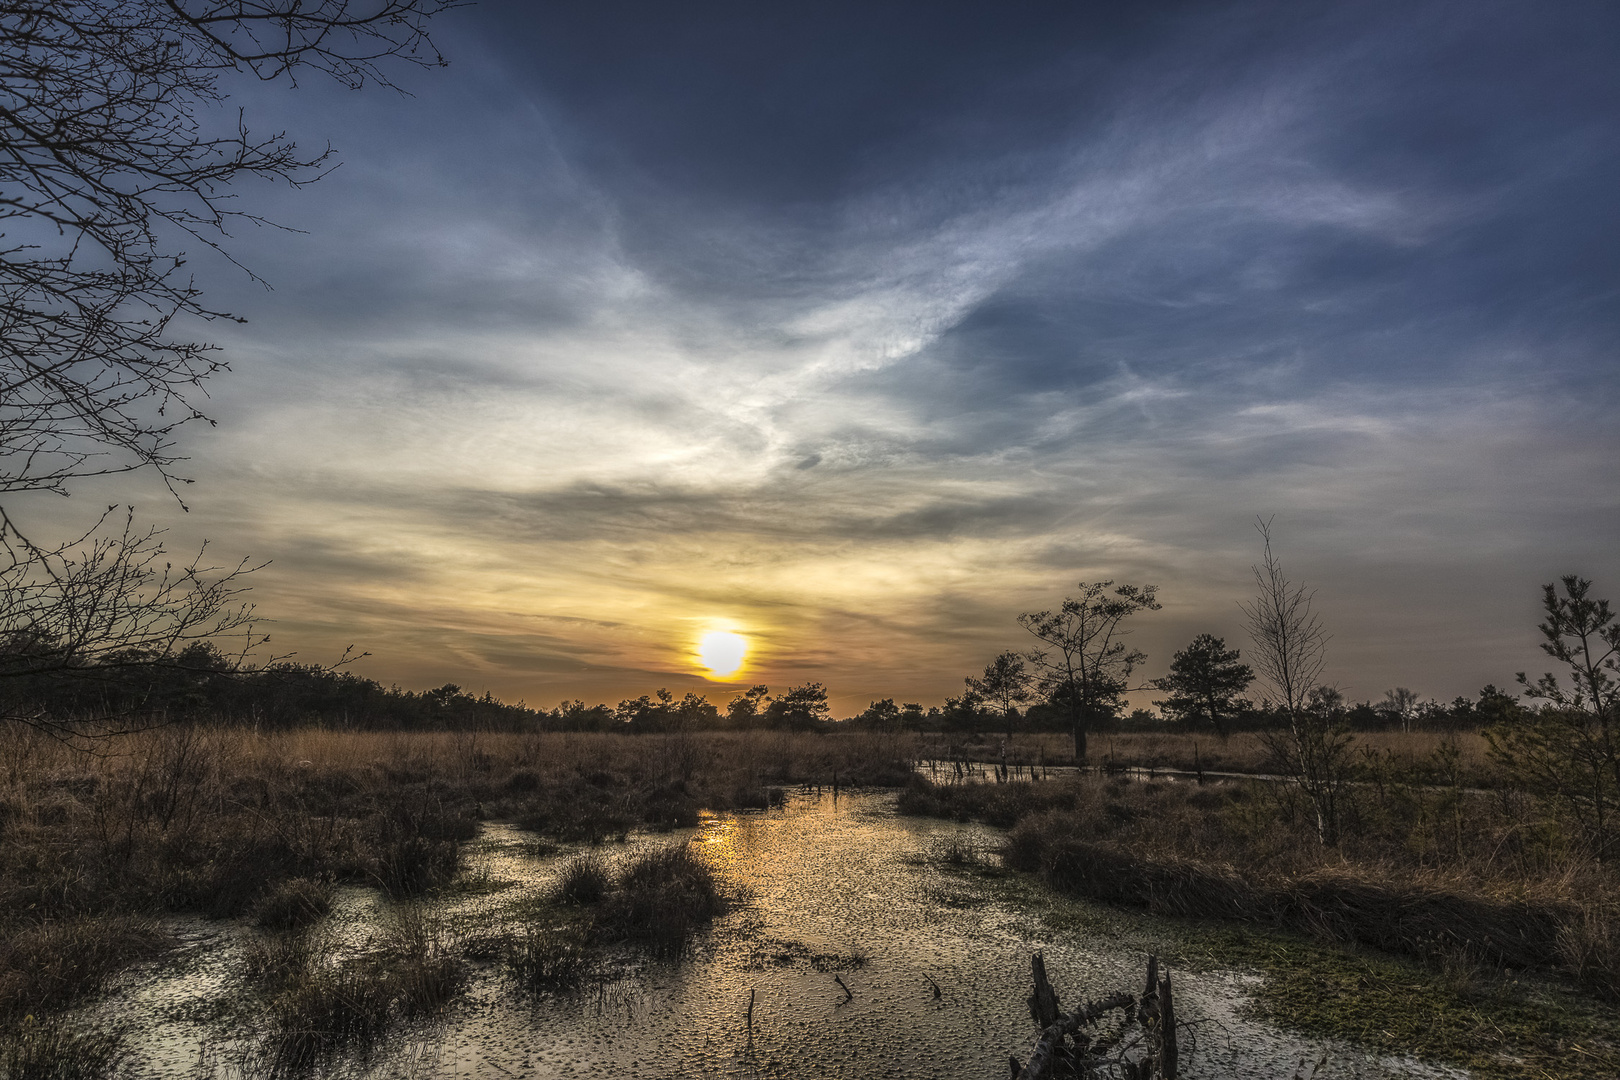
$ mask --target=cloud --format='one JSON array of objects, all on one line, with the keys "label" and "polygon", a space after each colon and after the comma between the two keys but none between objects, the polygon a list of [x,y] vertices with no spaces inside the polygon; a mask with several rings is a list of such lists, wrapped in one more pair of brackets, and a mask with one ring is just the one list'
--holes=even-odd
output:
[{"label": "cloud", "polygon": [[345,167],[307,192],[266,195],[269,215],[306,231],[246,234],[234,252],[277,286],[269,295],[224,276],[210,295],[254,318],[244,329],[213,325],[239,371],[212,389],[220,428],[190,434],[200,516],[177,527],[276,558],[258,596],[296,642],[369,647],[369,670],[410,685],[483,679],[500,693],[611,697],[689,675],[693,628],[722,615],[756,635],[761,678],[824,678],[840,693],[937,699],[1015,638],[1012,616],[1085,579],[1157,580],[1172,601],[1143,639],[1160,661],[1199,629],[1232,633],[1253,550],[1252,516],[1276,513],[1285,555],[1334,602],[1340,677],[1376,695],[1385,680],[1451,695],[1528,662],[1534,587],[1557,567],[1618,578],[1614,361],[1617,333],[1615,80],[1595,41],[1612,12],[1432,4],[1289,9],[1235,2],[1104,14],[1064,5],[916,21],[838,7],[810,14],[685,12],[664,30],[571,8],[486,7],[451,32],[451,72],[413,81],[414,99],[246,89],[246,103],[343,147]]}]

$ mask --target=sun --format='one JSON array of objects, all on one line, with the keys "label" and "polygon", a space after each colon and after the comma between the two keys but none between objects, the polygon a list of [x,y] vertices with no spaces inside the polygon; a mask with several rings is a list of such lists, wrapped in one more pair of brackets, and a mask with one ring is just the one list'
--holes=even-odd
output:
[{"label": "sun", "polygon": [[699,660],[708,670],[707,678],[722,680],[734,675],[742,666],[748,652],[748,640],[741,635],[730,631],[713,631],[706,634],[700,639],[697,650]]}]

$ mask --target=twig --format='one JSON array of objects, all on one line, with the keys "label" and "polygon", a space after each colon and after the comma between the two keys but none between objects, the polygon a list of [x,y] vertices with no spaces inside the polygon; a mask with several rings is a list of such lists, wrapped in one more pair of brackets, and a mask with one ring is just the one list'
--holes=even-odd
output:
[{"label": "twig", "polygon": [[853,1000],[853,994],[843,981],[840,976],[835,975],[835,981],[844,991],[846,995],[846,1001],[850,1001]]}]

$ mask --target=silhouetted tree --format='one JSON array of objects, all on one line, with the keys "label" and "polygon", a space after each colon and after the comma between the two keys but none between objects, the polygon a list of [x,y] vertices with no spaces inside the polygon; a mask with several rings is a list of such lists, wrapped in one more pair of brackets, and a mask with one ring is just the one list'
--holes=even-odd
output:
[{"label": "silhouetted tree", "polygon": [[1228,736],[1230,720],[1252,706],[1239,696],[1254,680],[1254,670],[1240,662],[1239,650],[1226,650],[1224,640],[1206,633],[1198,635],[1186,648],[1173,655],[1168,675],[1153,682],[1155,688],[1168,691],[1170,697],[1153,703],[1162,710],[1167,718],[1189,724],[1203,722],[1210,724],[1222,740]]},{"label": "silhouetted tree", "polygon": [[1348,738],[1343,710],[1331,699],[1338,691],[1325,691],[1317,682],[1325,663],[1326,632],[1312,608],[1314,593],[1288,580],[1272,550],[1269,519],[1256,522],[1265,549],[1262,564],[1252,567],[1257,588],[1256,597],[1242,606],[1253,646],[1251,656],[1276,695],[1275,705],[1283,711],[1288,723],[1286,736],[1272,740],[1273,750],[1289,764],[1300,787],[1311,800],[1316,813],[1318,837],[1324,846],[1338,845],[1340,822],[1338,796],[1346,779]]},{"label": "silhouetted tree", "polygon": [[891,697],[871,702],[872,703],[855,719],[875,730],[892,732],[900,729],[901,710]]},{"label": "silhouetted tree", "polygon": [[[426,39],[425,22],[455,0],[13,0],[0,6],[0,374],[0,494],[35,491],[69,493],[76,480],[143,470],[154,471],[178,493],[176,431],[205,417],[196,407],[205,381],[226,367],[216,348],[173,332],[175,319],[211,320],[229,317],[206,306],[175,242],[186,237],[217,249],[231,221],[261,221],[231,202],[237,183],[255,179],[307,183],[329,166],[329,149],[305,155],[285,135],[253,135],[239,114],[221,127],[210,114],[226,100],[220,77],[232,72],[268,80],[318,71],[350,87],[387,82],[384,63],[442,64]],[[255,644],[240,596],[246,564],[207,566],[202,557],[172,566],[158,531],[135,528],[127,516],[109,512],[82,536],[63,542],[39,542],[9,514],[0,521],[0,638],[49,642],[33,659],[62,672],[90,668],[118,653],[167,664],[191,642],[234,635],[240,651]],[[44,714],[23,715],[24,722],[50,725]]]},{"label": "silhouetted tree", "polygon": [[1116,715],[1134,667],[1146,657],[1141,651],[1129,648],[1123,640],[1131,631],[1124,625],[1127,619],[1140,611],[1160,609],[1155,586],[1122,585],[1112,589],[1112,581],[1079,584],[1079,596],[1065,599],[1058,610],[1019,614],[1018,623],[1046,646],[1025,654],[1036,670],[1038,687],[1045,697],[1070,716],[1075,758],[1084,762],[1087,751],[1087,732],[1102,720]]},{"label": "silhouetted tree", "polygon": [[741,729],[753,727],[757,723],[761,709],[761,703],[767,699],[768,687],[764,685],[755,685],[744,693],[735,697],[728,704],[726,712],[731,726]]},{"label": "silhouetted tree", "polygon": [[1539,710],[1524,712],[1517,722],[1499,724],[1487,730],[1494,756],[1533,791],[1562,808],[1577,824],[1599,858],[1611,858],[1620,843],[1620,708],[1620,624],[1608,601],[1590,597],[1591,582],[1572,574],[1562,578],[1563,596],[1552,583],[1543,587],[1542,650],[1568,667],[1568,687],[1551,672],[1532,682],[1522,671],[1517,677],[1526,697],[1545,702]]},{"label": "silhouetted tree", "polygon": [[1014,722],[1018,716],[1017,707],[1031,700],[1031,675],[1026,665],[1026,657],[1016,652],[1008,651],[1000,654],[986,666],[982,678],[966,677],[965,684],[972,695],[1000,712],[1005,722],[1008,741],[1012,739]]},{"label": "silhouetted tree", "polygon": [[781,728],[802,729],[814,728],[826,720],[830,714],[825,687],[820,683],[808,683],[794,688],[769,701],[764,710],[764,716],[770,725]]}]

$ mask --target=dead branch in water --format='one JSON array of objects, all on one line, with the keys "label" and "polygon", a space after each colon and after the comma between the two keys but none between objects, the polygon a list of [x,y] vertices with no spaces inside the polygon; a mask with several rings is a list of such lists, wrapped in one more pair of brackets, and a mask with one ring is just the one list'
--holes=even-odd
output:
[{"label": "dead branch in water", "polygon": [[[1115,1073],[1143,1080],[1176,1080],[1179,1066],[1171,982],[1168,972],[1160,979],[1157,956],[1149,956],[1145,990],[1139,998],[1126,990],[1086,1004],[1069,1013],[1062,1013],[1057,994],[1047,977],[1043,955],[1036,952],[1031,961],[1034,988],[1028,1000],[1032,1016],[1042,1030],[1028,1064],[1020,1066],[1016,1057],[1008,1059],[1012,1080],[1047,1080],[1056,1076],[1061,1062],[1065,1074],[1089,1077]],[[1084,1031],[1118,1008],[1123,1012],[1119,1031],[1095,1039]],[[1138,1061],[1127,1060],[1124,1049],[1113,1054],[1109,1052],[1123,1043],[1126,1049],[1144,1045],[1148,1052]]]}]

